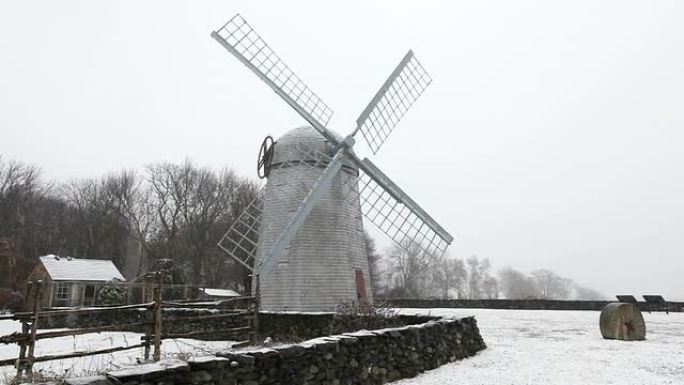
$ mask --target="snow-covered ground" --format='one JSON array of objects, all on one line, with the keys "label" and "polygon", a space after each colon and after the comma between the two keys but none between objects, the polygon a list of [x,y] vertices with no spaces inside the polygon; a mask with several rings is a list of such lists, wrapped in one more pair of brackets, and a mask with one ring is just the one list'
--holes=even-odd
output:
[{"label": "snow-covered ground", "polygon": [[[35,370],[40,371],[48,375],[54,374],[59,375],[65,374],[70,377],[100,373],[104,371],[131,365],[143,358],[143,348],[138,348],[129,350],[100,355],[42,362],[34,365]],[[105,349],[120,346],[127,346],[139,344],[142,334],[127,332],[104,332],[75,336],[46,339],[37,341],[35,351],[36,357],[51,354],[63,354],[77,351]],[[225,341],[203,341],[188,339],[163,340],[162,347],[163,358],[179,358],[198,357],[210,355],[214,352],[229,349],[231,342]],[[14,344],[6,345],[0,343],[0,359],[14,358],[18,357],[18,345]],[[0,335],[6,335],[22,329],[19,322],[2,320],[0,324]],[[4,383],[8,378],[14,377],[15,371],[12,366],[1,366],[0,371],[0,385]],[[40,329],[41,332],[58,329]]]},{"label": "snow-covered ground", "polygon": [[[638,342],[611,341],[602,339],[598,325],[599,312],[587,311],[543,311],[464,309],[402,309],[402,313],[411,314],[416,313],[460,317],[474,315],[488,348],[474,357],[438,368],[415,378],[397,382],[396,385],[437,385],[448,384],[471,385],[489,384],[496,385],[517,384],[587,385],[602,384],[638,385],[647,384],[684,384],[684,312],[667,315],[660,313],[644,314],[647,326],[647,340]],[[135,344],[140,342],[140,334],[124,332],[110,332],[42,340],[36,344],[36,356]],[[109,354],[35,364],[37,369],[50,373],[65,373],[69,376],[90,374],[134,364],[142,355],[142,348]],[[231,343],[223,341],[203,341],[179,339],[164,341],[162,348],[165,357],[181,358],[204,356],[228,348]],[[11,321],[0,321],[0,336],[19,330],[20,323]],[[0,345],[0,359],[16,357],[18,349],[16,345]],[[2,374],[14,375],[12,366],[0,367],[0,385],[6,377]]]},{"label": "snow-covered ground", "polygon": [[628,385],[684,384],[684,312],[667,315],[662,313],[644,314],[647,328],[647,341],[630,342],[605,340],[601,337],[598,324],[600,312],[588,311],[491,310],[485,309],[401,309],[404,314],[427,314],[460,317],[474,315],[488,348],[474,357],[438,368],[411,379],[400,381],[392,385],[439,385],[443,384],[480,385],[534,384],[573,385],[613,384]]}]

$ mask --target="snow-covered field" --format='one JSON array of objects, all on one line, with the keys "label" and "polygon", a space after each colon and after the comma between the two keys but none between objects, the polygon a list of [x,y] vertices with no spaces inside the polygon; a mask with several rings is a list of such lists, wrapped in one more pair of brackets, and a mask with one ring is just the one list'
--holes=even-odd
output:
[{"label": "snow-covered field", "polygon": [[598,325],[599,312],[589,311],[491,310],[485,309],[403,309],[402,313],[411,314],[418,313],[459,317],[474,315],[488,348],[474,357],[438,368],[411,379],[400,381],[394,385],[437,385],[448,384],[471,385],[489,384],[504,385],[510,384],[523,385],[527,384],[580,385],[604,384],[637,385],[684,384],[684,312],[667,315],[662,313],[644,314],[647,328],[647,341],[630,342],[605,340],[601,337]]},{"label": "snow-covered field", "polygon": [[[647,326],[647,340],[638,342],[611,341],[602,339],[598,326],[599,312],[585,311],[543,311],[464,309],[402,309],[402,313],[410,314],[415,313],[461,317],[474,315],[488,348],[474,357],[439,368],[412,379],[400,381],[395,385],[489,384],[496,385],[517,384],[587,385],[600,384],[684,384],[684,312],[667,315],[660,313],[644,314]],[[90,374],[134,364],[142,355],[142,348],[109,354],[35,364],[37,369],[50,373],[66,373],[70,376]],[[36,355],[63,353],[79,350],[103,348],[140,343],[140,334],[124,332],[109,332],[42,340],[36,344]],[[223,341],[217,342],[179,339],[166,341],[162,345],[163,356],[180,358],[203,356],[228,348],[231,343]],[[16,345],[0,345],[0,359],[16,357],[18,349]],[[19,322],[0,321],[0,336],[19,330]],[[0,366],[0,385],[5,377],[3,373],[13,374],[13,368]]]},{"label": "snow-covered field", "polygon": [[[88,375],[135,364],[137,360],[143,358],[143,348],[137,348],[129,350],[100,355],[37,363],[34,366],[35,370],[41,371],[47,375],[60,375],[65,374],[70,377]],[[104,332],[68,337],[63,337],[40,340],[36,342],[35,357],[51,354],[62,354],[77,351],[106,349],[111,347],[135,345],[140,343],[141,333],[121,332]],[[187,339],[163,340],[162,347],[163,358],[180,358],[208,356],[214,352],[229,349],[231,342],[225,341],[203,341]],[[6,345],[0,343],[0,359],[14,358],[18,357],[18,345],[14,344]],[[22,329],[19,322],[2,320],[0,324],[0,335],[6,335]],[[12,366],[2,366],[0,370],[0,385],[16,374]],[[40,329],[41,332],[59,329]]]}]

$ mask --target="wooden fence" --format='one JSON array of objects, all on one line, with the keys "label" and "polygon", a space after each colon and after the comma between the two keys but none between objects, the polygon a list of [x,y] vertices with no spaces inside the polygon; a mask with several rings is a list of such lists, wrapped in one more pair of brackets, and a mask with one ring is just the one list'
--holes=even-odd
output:
[{"label": "wooden fence", "polygon": [[[258,311],[257,304],[253,297],[237,297],[221,301],[193,303],[175,302],[166,302],[162,301],[163,285],[163,274],[158,273],[148,276],[149,287],[153,298],[152,302],[120,306],[100,307],[93,308],[41,309],[40,305],[43,293],[43,284],[40,280],[31,282],[27,288],[27,297],[30,297],[30,311],[16,313],[12,315],[0,316],[0,319],[19,320],[22,324],[22,331],[0,337],[0,344],[19,344],[19,354],[17,358],[0,360],[0,366],[14,365],[17,371],[16,383],[20,383],[23,375],[27,375],[29,381],[33,381],[33,367],[34,363],[47,361],[89,356],[139,348],[144,348],[144,360],[149,360],[152,348],[152,360],[159,361],[161,354],[161,343],[162,339],[183,338],[191,338],[214,333],[233,333],[244,332],[248,337],[245,341],[241,341],[236,345],[245,345],[255,340]],[[139,344],[89,351],[80,351],[64,354],[35,356],[35,345],[38,340],[67,336],[71,336],[109,331],[121,331],[135,329],[141,327],[146,331]],[[85,327],[38,333],[41,317],[64,315],[84,315],[100,312],[117,312],[131,309],[140,309],[145,311],[145,320],[141,322]],[[224,318],[243,317],[248,320],[248,324],[243,326],[218,330],[163,334],[163,322],[184,322]],[[163,317],[162,308],[223,308],[220,314]],[[245,308],[237,308],[241,303]]]}]

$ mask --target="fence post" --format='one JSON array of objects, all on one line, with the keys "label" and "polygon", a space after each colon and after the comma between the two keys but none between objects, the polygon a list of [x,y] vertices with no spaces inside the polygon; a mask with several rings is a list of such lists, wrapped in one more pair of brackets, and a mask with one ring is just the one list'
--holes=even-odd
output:
[{"label": "fence post", "polygon": [[[18,343],[20,348],[18,359],[16,360],[15,367],[17,371],[15,382],[18,384],[22,382],[21,380],[23,368],[25,364],[25,360],[27,347],[27,343],[25,339]],[[26,320],[22,320],[22,336],[25,337],[29,336],[30,329],[28,324]]]},{"label": "fence post", "polygon": [[[23,369],[25,365],[25,361],[27,348],[27,342],[25,338],[19,344],[19,353],[18,358],[15,365],[17,372],[15,380],[16,383],[21,383]],[[21,320],[22,326],[22,337],[28,337],[30,332],[29,326],[28,322],[24,319]],[[32,281],[27,283],[26,291],[26,295],[27,301],[33,293],[34,285]],[[28,310],[28,304],[27,302],[25,310]]]},{"label": "fence post", "polygon": [[160,348],[161,344],[162,324],[162,295],[163,277],[163,273],[157,272],[155,277],[156,279],[156,285],[154,293],[154,348],[153,359],[155,362],[160,360]]},{"label": "fence post", "polygon": [[42,297],[41,293],[42,281],[38,279],[33,286],[34,296],[33,301],[33,312],[30,337],[28,347],[28,359],[26,369],[29,377],[29,381],[33,382],[33,372],[32,367],[35,359],[34,354],[36,338],[37,331]]},{"label": "fence post", "polygon": [[[151,339],[153,327],[153,320],[152,311],[150,311],[154,309],[147,308],[145,312],[145,325],[144,329],[145,333],[144,358],[145,361],[148,361],[150,357],[150,351]],[[142,302],[147,302],[149,297],[148,296],[150,289],[151,282],[150,281],[150,276],[146,275],[144,278],[144,286],[142,290]]]}]

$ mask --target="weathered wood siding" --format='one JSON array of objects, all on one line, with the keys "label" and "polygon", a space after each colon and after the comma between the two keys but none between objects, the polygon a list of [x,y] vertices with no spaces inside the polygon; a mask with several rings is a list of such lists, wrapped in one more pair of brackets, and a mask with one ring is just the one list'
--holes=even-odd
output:
[{"label": "weathered wood siding", "polygon": [[[279,311],[332,311],[340,302],[357,300],[355,269],[361,268],[366,282],[366,288],[370,288],[369,273],[357,184],[353,182],[351,192],[348,185],[350,180],[355,180],[358,172],[348,159],[330,187],[317,202],[304,224],[282,256],[273,262],[269,271],[261,277],[261,293],[263,309]],[[284,161],[301,158],[301,152],[314,147],[332,156],[333,148],[311,127],[302,127],[290,131],[278,140],[275,146],[273,164],[266,187],[264,210],[257,257],[259,261],[265,258],[322,171],[303,164],[287,167],[278,168]],[[370,300],[372,295],[369,289],[366,294]]]}]

